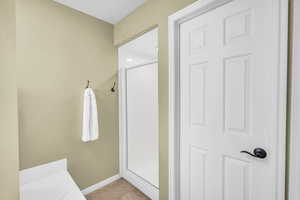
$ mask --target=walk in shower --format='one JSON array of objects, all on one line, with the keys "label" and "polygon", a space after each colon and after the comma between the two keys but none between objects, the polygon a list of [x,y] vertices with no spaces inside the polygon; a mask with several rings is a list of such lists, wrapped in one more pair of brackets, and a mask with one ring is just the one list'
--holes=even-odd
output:
[{"label": "walk in shower", "polygon": [[120,110],[120,170],[122,176],[146,194],[152,199],[158,199],[159,189],[159,166],[158,119],[158,65],[157,61],[158,51],[158,30],[155,29],[127,43],[119,48],[119,78]]}]

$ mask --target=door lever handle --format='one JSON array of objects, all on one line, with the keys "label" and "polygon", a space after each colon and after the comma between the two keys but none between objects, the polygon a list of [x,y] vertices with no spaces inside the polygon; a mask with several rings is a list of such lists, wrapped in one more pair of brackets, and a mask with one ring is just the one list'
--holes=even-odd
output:
[{"label": "door lever handle", "polygon": [[263,159],[267,157],[267,153],[264,149],[260,148],[255,148],[253,152],[254,153],[251,153],[247,151],[242,151],[239,153],[244,153],[248,154],[253,157],[260,158],[258,159]]}]

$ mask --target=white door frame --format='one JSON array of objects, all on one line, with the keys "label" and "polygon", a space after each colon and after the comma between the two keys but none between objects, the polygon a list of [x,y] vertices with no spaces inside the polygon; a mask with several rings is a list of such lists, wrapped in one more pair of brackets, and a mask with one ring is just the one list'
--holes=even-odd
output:
[{"label": "white door frame", "polygon": [[291,53],[292,57],[292,67],[290,75],[291,79],[291,101],[290,99],[291,106],[290,129],[290,159],[289,164],[290,162],[289,183],[289,200],[300,200],[300,156],[299,158],[300,149],[300,105],[300,58],[296,56],[300,54],[300,19],[299,21],[300,15],[300,1],[294,1],[293,10],[293,24],[290,25],[293,27],[293,48]]},{"label": "white door frame", "polygon": [[[180,151],[179,147],[180,141],[180,101],[179,62],[180,54],[179,44],[180,40],[179,35],[179,27],[181,23],[200,15],[210,10],[225,4],[233,0],[200,0],[177,12],[169,17],[169,200],[179,200],[180,184],[179,178],[180,174],[179,165],[180,167]],[[279,80],[278,111],[279,115],[278,122],[278,171],[277,198],[276,200],[284,200],[285,196],[285,171],[286,163],[285,165],[286,149],[286,110],[287,78],[287,63],[288,23],[288,0],[274,0],[274,17],[278,19],[278,37],[279,43],[278,60]]]}]

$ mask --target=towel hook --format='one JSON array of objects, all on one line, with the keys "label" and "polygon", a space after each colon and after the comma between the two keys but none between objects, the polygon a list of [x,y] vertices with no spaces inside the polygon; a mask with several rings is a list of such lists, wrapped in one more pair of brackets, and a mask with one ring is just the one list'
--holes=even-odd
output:
[{"label": "towel hook", "polygon": [[111,92],[115,93],[113,92],[115,92],[116,81],[114,81],[114,84],[112,88],[111,87]]},{"label": "towel hook", "polygon": [[[116,91],[115,87],[116,89],[116,82],[115,80],[112,88],[111,87],[111,92],[115,93],[114,92]],[[90,80],[87,80],[86,90],[88,88],[90,88]]]},{"label": "towel hook", "polygon": [[87,84],[86,88],[89,88],[90,86],[90,80],[87,80]]}]

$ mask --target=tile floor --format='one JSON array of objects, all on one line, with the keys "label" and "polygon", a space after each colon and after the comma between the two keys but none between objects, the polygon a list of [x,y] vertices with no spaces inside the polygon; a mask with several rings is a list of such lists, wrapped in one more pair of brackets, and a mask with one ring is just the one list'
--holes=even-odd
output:
[{"label": "tile floor", "polygon": [[125,180],[124,179],[120,179],[96,191],[91,193],[86,196],[87,200],[152,200],[146,196],[140,191]]}]

